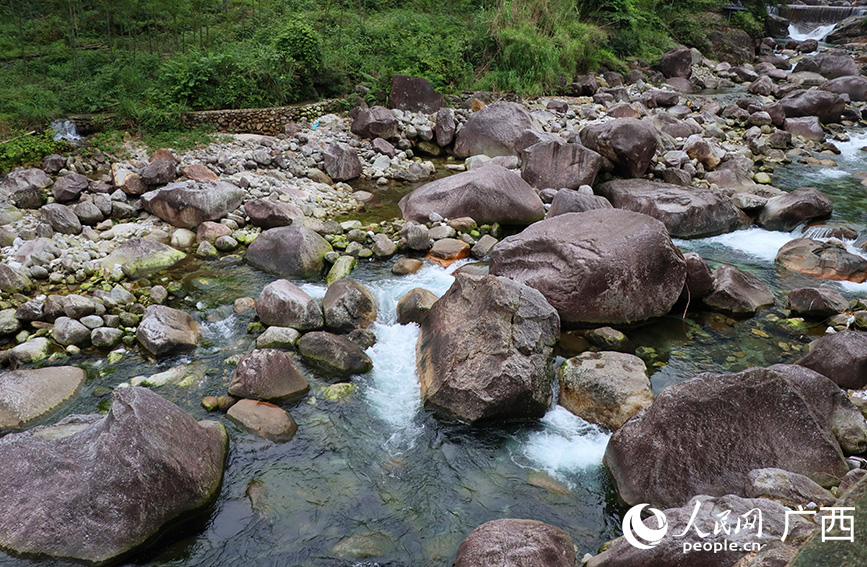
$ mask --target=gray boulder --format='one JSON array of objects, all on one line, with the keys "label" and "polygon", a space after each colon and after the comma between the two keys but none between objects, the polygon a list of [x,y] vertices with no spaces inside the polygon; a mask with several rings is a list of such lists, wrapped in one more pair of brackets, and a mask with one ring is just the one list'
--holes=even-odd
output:
[{"label": "gray boulder", "polygon": [[477,277],[459,274],[450,288],[433,306],[422,324],[416,348],[416,358],[422,397],[426,406],[442,416],[472,423],[484,420],[520,417],[542,417],[550,404],[553,375],[553,359],[552,348],[559,336],[559,316],[539,292],[520,283],[494,276]]},{"label": "gray boulder", "polygon": [[80,196],[81,192],[87,189],[89,185],[89,179],[82,174],[73,173],[57,179],[52,187],[52,194],[58,202],[67,202],[76,200]]},{"label": "gray boulder", "polygon": [[64,346],[72,345],[85,346],[90,343],[91,330],[77,320],[66,317],[59,317],[55,322],[52,331],[52,337],[60,344]]},{"label": "gray boulder", "polygon": [[294,284],[287,280],[281,279],[267,285],[260,294],[256,304],[257,313],[261,321],[269,326],[288,327],[302,331],[317,330],[322,329],[324,325],[323,311],[315,300]]},{"label": "gray boulder", "polygon": [[626,179],[610,181],[599,186],[597,192],[611,202],[615,208],[629,210],[648,215],[662,221],[671,236],[681,238],[702,238],[730,232],[738,229],[745,223],[741,213],[728,197],[721,192],[697,187],[685,187],[663,183],[657,183],[643,179]]},{"label": "gray boulder", "polygon": [[298,350],[302,357],[303,362],[325,377],[332,379],[344,379],[356,374],[363,374],[369,372],[373,366],[372,361],[357,345],[344,336],[323,332],[309,332],[302,336],[298,344]]},{"label": "gray boulder", "polygon": [[508,102],[498,102],[490,105],[472,115],[457,134],[454,149],[456,155],[463,158],[476,155],[486,155],[490,157],[500,156],[519,155],[515,143],[526,129],[541,130],[538,123],[527,110],[520,104]]},{"label": "gray boulder", "polygon": [[817,73],[829,79],[848,76],[856,76],[860,75],[860,69],[858,64],[849,54],[844,51],[833,50],[820,53],[816,55],[802,58],[795,66],[794,71],[795,73],[804,71]]},{"label": "gray boulder", "polygon": [[759,225],[768,230],[791,231],[801,223],[813,220],[829,218],[833,210],[833,205],[830,199],[816,188],[804,187],[779,196],[770,198],[765,205],[756,221]]},{"label": "gray boulder", "polygon": [[228,393],[233,396],[241,398],[254,398],[264,400],[280,400],[294,398],[305,395],[309,389],[309,385],[306,379],[298,369],[290,356],[279,350],[273,349],[257,349],[245,356],[239,361],[228,388]]},{"label": "gray boulder", "polygon": [[0,375],[0,430],[19,430],[32,425],[37,421],[46,418],[74,401],[86,378],[84,370],[74,367],[65,366],[36,369],[17,370]]},{"label": "gray boulder", "polygon": [[300,209],[293,204],[267,199],[254,199],[244,202],[244,209],[252,225],[267,229],[291,225],[297,219],[303,219],[304,215]]},{"label": "gray boulder", "polygon": [[230,183],[222,181],[199,182],[191,181],[185,181],[170,184],[160,189],[142,195],[141,202],[144,209],[176,227],[194,229],[203,222],[218,220],[241,205],[244,197],[244,190]]},{"label": "gray boulder", "polygon": [[324,163],[326,173],[335,181],[345,181],[358,178],[362,172],[362,167],[355,149],[347,144],[341,143],[333,143],[326,147],[323,153]]},{"label": "gray boulder", "polygon": [[682,291],[686,276],[685,262],[662,223],[646,215],[618,209],[600,209],[579,213],[569,213],[538,222],[516,235],[505,238],[490,253],[490,273],[511,278],[539,290],[559,313],[562,321],[573,323],[623,323],[640,321],[667,314]]},{"label": "gray boulder", "polygon": [[175,180],[177,176],[176,165],[173,160],[164,160],[160,159],[150,163],[140,171],[140,176],[146,185],[151,186],[162,185],[170,183]]},{"label": "gray boulder", "polygon": [[436,92],[432,84],[426,79],[419,77],[412,77],[404,75],[393,75],[389,98],[389,105],[393,108],[411,112],[430,114],[437,112],[445,103],[443,96]]},{"label": "gray boulder", "polygon": [[456,124],[454,114],[450,109],[445,108],[441,108],[437,111],[436,118],[435,129],[436,141],[439,146],[444,147],[449,145],[454,139],[456,128]]},{"label": "gray boulder", "polygon": [[[752,368],[736,374],[706,374],[668,387],[659,394],[649,408],[629,421],[611,436],[603,461],[613,475],[621,498],[630,505],[646,502],[658,507],[683,505],[696,493],[717,496],[742,492],[748,481],[748,474],[755,469],[774,467],[805,475],[826,488],[836,484],[849,469],[843,451],[859,453],[867,447],[867,427],[861,414],[839,387],[821,374],[796,365],[775,365],[768,368]],[[785,412],[771,411],[767,408],[786,408]]]},{"label": "gray boulder", "polygon": [[104,563],[142,545],[169,523],[203,508],[216,497],[221,483],[227,446],[227,436],[222,426],[213,422],[197,422],[173,404],[145,388],[117,388],[113,394],[113,403],[108,415],[73,416],[55,425],[0,438],[0,546],[17,553],[55,557],[94,563]]},{"label": "gray boulder", "polygon": [[570,536],[560,528],[534,520],[516,519],[501,519],[488,522],[474,529],[459,546],[453,567],[480,567],[484,566],[511,567],[574,567],[576,560],[575,546]]},{"label": "gray boulder", "polygon": [[587,126],[580,131],[580,138],[583,145],[605,157],[613,163],[617,172],[626,177],[640,177],[646,172],[657,149],[658,142],[656,129],[652,124],[633,118],[621,118],[611,121]]},{"label": "gray boulder", "polygon": [[687,275],[686,282],[685,291],[688,295],[687,300],[692,301],[696,301],[705,297],[713,289],[713,273],[705,260],[698,254],[694,252],[688,252],[683,255],[686,262]]},{"label": "gray boulder", "polygon": [[354,119],[351,126],[351,132],[361,137],[372,139],[379,138],[388,139],[397,136],[399,132],[399,124],[392,111],[381,106],[374,106],[366,109],[358,109],[358,113]]},{"label": "gray boulder", "polygon": [[438,299],[433,293],[426,289],[422,288],[414,288],[402,296],[397,305],[397,319],[398,323],[403,325],[411,323],[422,324],[427,317],[433,305]]},{"label": "gray boulder", "polygon": [[196,348],[199,337],[199,326],[191,316],[183,311],[160,305],[151,305],[147,309],[136,331],[136,337],[139,343],[152,354],[158,357],[189,352]]},{"label": "gray boulder", "polygon": [[793,290],[788,294],[787,300],[788,306],[793,314],[808,317],[814,317],[825,318],[842,312],[848,309],[849,303],[838,291],[828,288],[807,287]]},{"label": "gray boulder", "polygon": [[3,262],[0,266],[0,290],[9,293],[19,293],[28,291],[32,288],[32,283],[28,276],[22,273],[21,271],[10,266]]},{"label": "gray boulder", "polygon": [[578,144],[566,144],[555,142],[541,142],[528,147],[523,153],[523,163],[520,176],[531,185],[539,189],[550,188],[578,189],[581,185],[592,185],[602,165],[602,158],[596,153]]},{"label": "gray boulder", "polygon": [[823,488],[806,476],[775,468],[764,468],[751,471],[748,475],[748,482],[745,488],[745,496],[752,498],[767,498],[793,508],[800,505],[805,507],[811,502],[823,506],[833,506],[837,499],[829,491]]},{"label": "gray boulder", "polygon": [[40,216],[42,220],[52,227],[53,231],[63,234],[67,234],[76,235],[81,233],[82,227],[80,220],[70,208],[61,204],[56,203],[44,205],[40,210]]},{"label": "gray boulder", "polygon": [[827,377],[842,388],[859,390],[867,387],[867,334],[855,331],[846,330],[824,336],[810,343],[809,353],[797,361],[797,364],[815,371]]},{"label": "gray boulder", "polygon": [[496,164],[487,164],[480,168],[439,179],[417,188],[400,200],[399,205],[404,219],[419,222],[427,222],[431,213],[436,213],[445,218],[471,217],[479,224],[490,224],[495,222],[511,225],[527,225],[544,218],[545,212],[543,203],[531,186],[518,175]]},{"label": "gray boulder", "polygon": [[169,268],[173,266],[185,258],[186,254],[167,245],[154,240],[136,237],[128,240],[119,246],[110,254],[99,262],[102,268],[110,272],[116,266],[120,266],[124,274],[133,279]]},{"label": "gray boulder", "polygon": [[690,49],[686,47],[680,47],[665,53],[661,58],[659,63],[661,71],[666,78],[676,77],[689,78],[692,73],[692,55]]},{"label": "gray boulder", "polygon": [[547,213],[547,218],[573,212],[582,212],[599,209],[608,209],[613,208],[611,203],[606,198],[596,195],[589,195],[576,191],[568,189],[562,189],[557,192],[552,201]]},{"label": "gray boulder", "polygon": [[263,232],[247,248],[246,259],[252,266],[285,278],[304,278],[318,276],[324,268],[324,256],[333,249],[322,236],[303,226],[293,225],[270,229]]},{"label": "gray boulder", "polygon": [[376,300],[366,287],[354,280],[345,277],[337,280],[329,285],[322,302],[322,311],[324,312],[325,326],[329,331],[337,333],[348,333],[356,329],[366,329],[376,320],[377,312]]},{"label": "gray boulder", "polygon": [[859,74],[854,76],[845,76],[836,78],[829,81],[820,86],[819,89],[839,94],[844,94],[848,95],[851,101],[862,101],[867,100],[867,78]]},{"label": "gray boulder", "polygon": [[713,285],[708,295],[704,299],[705,304],[715,309],[736,314],[753,314],[761,308],[773,306],[775,302],[774,297],[769,288],[754,275],[729,265],[723,265],[713,271]]},{"label": "gray boulder", "polygon": [[805,117],[787,118],[785,119],[783,128],[792,136],[799,136],[810,141],[825,141],[825,134],[818,117],[814,116],[803,116]]},{"label": "gray boulder", "polygon": [[796,90],[779,100],[787,118],[807,116],[817,116],[822,123],[838,123],[845,106],[845,100],[836,93],[813,88],[809,90]]},{"label": "gray boulder", "polygon": [[29,169],[17,169],[8,173],[0,183],[0,196],[8,198],[19,208],[38,209],[46,201],[43,191],[53,183],[51,179],[42,169],[31,168]]}]

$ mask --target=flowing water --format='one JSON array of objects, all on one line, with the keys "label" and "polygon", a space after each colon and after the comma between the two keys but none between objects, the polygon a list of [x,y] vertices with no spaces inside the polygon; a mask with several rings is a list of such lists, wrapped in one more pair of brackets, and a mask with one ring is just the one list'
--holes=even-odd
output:
[{"label": "flowing water", "polygon": [[790,23],[788,29],[789,37],[796,41],[803,41],[813,39],[821,42],[831,33],[837,24],[830,24],[818,25],[814,27],[811,25],[804,26],[803,23],[800,27],[794,23]]},{"label": "flowing water", "polygon": [[[246,332],[253,313],[233,314],[232,301],[241,296],[255,296],[274,278],[251,268],[233,255],[211,264],[194,259],[151,283],[181,282],[182,287],[170,304],[190,312],[203,324],[202,346],[192,355],[154,362],[131,350],[115,365],[88,351],[64,362],[86,367],[89,379],[79,400],[63,414],[106,410],[109,390],[138,376],[148,376],[183,364],[190,379],[154,388],[198,419],[222,419],[232,439],[224,481],[218,500],[200,522],[132,558],[132,564],[154,566],[377,566],[449,567],[460,543],[473,528],[488,520],[505,517],[530,518],[560,526],[573,537],[581,556],[620,534],[621,508],[610,480],[601,464],[609,434],[554,405],[543,418],[476,427],[437,420],[422,408],[415,368],[416,325],[398,325],[395,316],[396,301],[413,287],[424,287],[441,296],[452,283],[454,269],[428,264],[414,276],[391,276],[391,261],[363,261],[352,276],[368,286],[377,299],[380,314],[373,328],[379,342],[368,350],[375,370],[354,380],[359,390],[342,402],[329,401],[321,395],[329,383],[306,371],[312,390],[304,400],[283,404],[300,426],[293,441],[277,445],[241,430],[217,414],[209,414],[198,405],[203,396],[223,393],[234,368],[224,360],[253,349],[254,337]],[[736,371],[752,366],[794,361],[825,324],[791,322],[779,307],[744,320],[695,310],[684,313],[681,306],[671,315],[626,332],[650,370],[655,392],[705,371]],[[684,250],[697,251],[714,266],[727,262],[754,273],[774,290],[781,307],[788,290],[805,285],[829,285],[854,298],[867,290],[864,285],[829,282],[777,270],[773,263],[778,247],[805,232],[782,233],[755,228],[711,238],[675,242]],[[794,165],[776,170],[775,183],[787,189],[808,185],[823,188],[835,203],[834,223],[848,223],[860,231],[867,225],[867,190],[850,174],[860,169],[860,148],[867,143],[865,134],[853,134],[851,142],[838,144],[842,151],[834,168]],[[394,202],[407,188],[395,186],[378,196],[376,215],[394,214]],[[63,565],[56,561],[0,557],[0,565]],[[326,287],[319,282],[297,282],[312,296],[322,298]],[[821,237],[827,229],[806,229]]]}]

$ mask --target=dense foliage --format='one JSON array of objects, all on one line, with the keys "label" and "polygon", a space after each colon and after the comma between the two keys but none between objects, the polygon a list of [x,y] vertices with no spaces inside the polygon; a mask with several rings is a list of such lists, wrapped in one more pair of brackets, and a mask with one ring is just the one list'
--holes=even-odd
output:
[{"label": "dense foliage", "polygon": [[[0,138],[12,137],[12,129],[44,124],[50,118],[69,113],[111,113],[152,130],[178,128],[174,113],[186,109],[261,107],[352,93],[358,83],[367,86],[372,98],[384,98],[392,73],[423,75],[444,91],[484,88],[516,91],[526,94],[549,92],[579,73],[606,67],[624,69],[633,56],[650,61],[678,42],[706,48],[707,27],[703,12],[716,10],[725,0],[423,0],[153,0],[0,0],[0,63],[5,81],[0,82]],[[750,14],[739,16],[744,27],[760,27]]]}]

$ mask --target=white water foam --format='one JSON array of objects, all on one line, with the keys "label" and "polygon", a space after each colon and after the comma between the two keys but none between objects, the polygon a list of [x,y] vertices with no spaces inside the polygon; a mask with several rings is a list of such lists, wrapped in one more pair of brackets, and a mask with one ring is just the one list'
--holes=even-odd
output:
[{"label": "white water foam", "polygon": [[523,454],[542,470],[558,479],[569,482],[569,474],[579,472],[586,468],[600,465],[610,437],[610,433],[579,418],[561,406],[555,404],[540,421],[545,429],[530,434],[522,448]]},{"label": "white water foam", "polygon": [[823,41],[833,30],[836,26],[836,24],[832,24],[822,25],[810,30],[803,32],[799,30],[795,24],[790,23],[788,29],[789,37],[796,41],[803,41],[813,39],[819,41]]},{"label": "white water foam", "polygon": [[685,249],[692,249],[692,243],[708,243],[720,245],[749,255],[757,259],[773,264],[780,248],[785,244],[795,238],[801,237],[802,235],[788,232],[769,231],[758,227],[752,227],[745,230],[740,230],[717,236],[694,241],[674,240],[678,246]]}]

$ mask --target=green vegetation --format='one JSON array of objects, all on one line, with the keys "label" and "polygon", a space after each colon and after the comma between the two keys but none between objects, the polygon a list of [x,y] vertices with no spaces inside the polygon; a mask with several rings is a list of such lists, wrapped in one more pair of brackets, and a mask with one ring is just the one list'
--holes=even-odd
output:
[{"label": "green vegetation", "polygon": [[[603,68],[626,70],[632,57],[651,62],[677,42],[708,48],[705,11],[716,11],[726,0],[442,0],[219,0],[0,0],[0,66],[5,80],[0,85],[0,138],[9,139],[21,128],[44,127],[49,119],[65,114],[98,113],[114,116],[111,126],[138,129],[143,132],[183,131],[177,113],[191,109],[262,107],[351,94],[359,83],[369,88],[368,100],[384,102],[394,72],[426,77],[442,92],[490,88],[527,94],[551,93],[578,74]],[[732,21],[757,34],[762,26],[749,12],[734,17]]]},{"label": "green vegetation", "polygon": [[37,164],[47,155],[68,149],[62,142],[54,142],[53,137],[54,132],[49,130],[41,132],[12,131],[10,137],[5,141],[0,142],[0,172],[6,171],[14,167],[27,164]]}]

